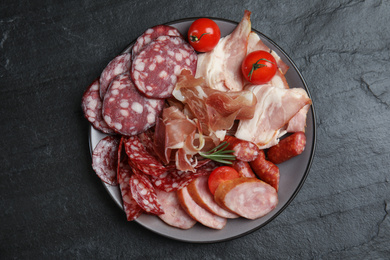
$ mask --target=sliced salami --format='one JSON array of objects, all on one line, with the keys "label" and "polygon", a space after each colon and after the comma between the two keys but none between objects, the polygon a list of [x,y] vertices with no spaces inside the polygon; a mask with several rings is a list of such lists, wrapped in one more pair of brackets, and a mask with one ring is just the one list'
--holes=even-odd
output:
[{"label": "sliced salami", "polygon": [[103,119],[102,112],[102,102],[99,93],[99,81],[97,78],[86,90],[83,95],[82,100],[82,107],[84,114],[85,118],[91,123],[94,128],[105,133],[109,134],[113,134],[114,132],[106,123]]},{"label": "sliced salami", "polygon": [[130,187],[130,178],[132,174],[131,168],[130,167],[127,163],[123,162],[124,163],[120,163],[119,167],[118,176],[118,181],[122,197],[123,208],[126,214],[128,222],[129,221],[131,221],[137,218],[141,215],[143,211],[142,209],[134,199],[133,199]]},{"label": "sliced salami", "polygon": [[118,147],[120,139],[118,136],[113,136],[109,135],[99,141],[99,142],[93,151],[92,158],[92,166],[94,170],[101,180],[110,185],[117,185],[117,173],[118,151]]},{"label": "sliced salami", "polygon": [[129,53],[125,53],[116,57],[111,61],[109,63],[102,72],[100,78],[100,95],[101,99],[103,99],[112,80],[117,76],[125,72],[128,72],[131,66],[131,54]]},{"label": "sliced salami", "polygon": [[104,98],[103,105],[103,117],[108,126],[115,130],[116,132],[126,136],[135,135],[145,131],[154,125],[158,116],[161,112],[164,104],[164,100],[147,98],[141,95],[135,87],[130,78],[129,73],[125,73],[116,77],[112,82]]},{"label": "sliced salami", "polygon": [[160,203],[157,198],[157,195],[155,189],[150,181],[147,176],[141,173],[136,169],[133,168],[134,174],[130,178],[130,182],[129,180],[130,185],[131,193],[134,199],[141,208],[147,212],[151,214],[159,215],[165,213]]},{"label": "sliced salami", "polygon": [[172,92],[177,81],[177,76],[185,69],[190,71],[195,76],[197,57],[195,50],[185,40],[180,37],[166,36],[159,36],[142,50],[133,60],[131,70],[131,75],[134,83],[140,92],[144,93],[147,97],[154,98],[167,98],[172,96]]},{"label": "sliced salami", "polygon": [[176,191],[186,186],[195,179],[200,176],[209,175],[215,168],[219,166],[219,164],[213,161],[211,161],[206,164],[202,165],[201,167],[197,168],[195,173],[190,171],[180,171],[175,168],[171,167],[167,168],[167,171],[162,175],[158,177],[151,176],[151,181],[156,188],[167,192]]},{"label": "sliced salami", "polygon": [[125,139],[124,144],[125,150],[127,155],[129,159],[129,164],[134,168],[136,168],[145,174],[155,176],[159,176],[166,172],[166,168],[156,157],[149,153],[145,147],[140,140],[139,136],[132,136]]},{"label": "sliced salami", "polygon": [[158,215],[159,218],[169,225],[182,229],[189,229],[195,225],[196,221],[185,212],[181,206],[176,192],[166,192],[156,189],[157,197],[162,206],[164,210],[164,214]]},{"label": "sliced salami", "polygon": [[134,57],[147,45],[153,40],[160,36],[181,36],[180,32],[175,28],[171,26],[165,25],[157,25],[147,30],[139,37],[137,39],[134,45],[133,44],[132,53],[133,57]]}]

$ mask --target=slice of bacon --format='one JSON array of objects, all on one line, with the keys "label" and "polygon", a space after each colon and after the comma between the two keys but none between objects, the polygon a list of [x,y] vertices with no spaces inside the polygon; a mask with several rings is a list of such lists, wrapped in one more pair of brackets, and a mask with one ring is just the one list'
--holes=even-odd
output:
[{"label": "slice of bacon", "polygon": [[205,78],[207,85],[214,89],[225,91],[229,90],[234,91],[239,91],[243,89],[243,77],[241,71],[241,64],[247,53],[247,48],[248,38],[251,31],[250,11],[245,10],[244,16],[233,32],[225,37],[221,38],[219,42],[213,50],[209,52],[200,54],[198,56],[198,60],[196,74],[196,78],[203,77]]},{"label": "slice of bacon", "polygon": [[235,135],[238,138],[256,143],[260,149],[268,148],[278,143],[280,136],[283,132],[281,130],[297,112],[306,105],[311,104],[311,100],[304,89],[298,88],[284,89],[267,85],[261,85],[257,86],[253,86],[250,88],[256,96],[257,98],[256,112],[253,118],[248,120],[241,120]]}]

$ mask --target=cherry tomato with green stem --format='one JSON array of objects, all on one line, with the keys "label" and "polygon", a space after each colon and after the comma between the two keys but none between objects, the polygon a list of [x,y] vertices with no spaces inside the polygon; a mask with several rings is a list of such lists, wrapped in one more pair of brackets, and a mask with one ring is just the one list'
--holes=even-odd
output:
[{"label": "cherry tomato with green stem", "polygon": [[265,51],[260,50],[249,53],[243,61],[241,67],[243,75],[248,81],[254,84],[264,84],[270,81],[276,73],[277,69],[277,64],[275,59],[270,53]]},{"label": "cherry tomato with green stem", "polygon": [[221,36],[220,30],[217,24],[213,20],[206,18],[201,18],[194,21],[191,25],[188,31],[188,41],[196,51],[201,52],[207,52],[213,50],[218,43]]}]

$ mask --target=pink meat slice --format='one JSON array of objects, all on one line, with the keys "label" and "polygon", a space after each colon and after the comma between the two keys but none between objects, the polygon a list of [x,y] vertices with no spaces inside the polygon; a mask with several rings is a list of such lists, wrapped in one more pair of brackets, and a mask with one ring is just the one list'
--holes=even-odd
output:
[{"label": "pink meat slice", "polygon": [[92,158],[92,167],[101,180],[110,185],[117,185],[117,173],[118,151],[118,147],[120,139],[118,136],[113,136],[109,135],[99,141],[99,142],[93,151]]},{"label": "pink meat slice", "polygon": [[167,98],[172,96],[172,92],[177,81],[177,76],[185,69],[190,71],[195,76],[197,57],[195,50],[182,37],[164,36],[160,36],[143,48],[143,50],[135,57],[134,57],[131,69],[131,75],[134,83],[138,90],[146,96],[152,98]]},{"label": "pink meat slice", "polygon": [[126,136],[132,136],[144,132],[156,123],[156,119],[161,112],[164,104],[164,100],[158,99],[152,99],[144,97],[135,87],[131,80],[129,73],[125,73],[116,77],[112,82],[104,98],[102,114],[104,119],[108,126],[116,131],[116,132]]},{"label": "pink meat slice", "polygon": [[208,227],[215,229],[223,229],[227,223],[227,219],[216,215],[211,213],[198,205],[191,197],[188,192],[187,187],[185,187],[177,191],[178,196],[180,203],[183,208],[189,215],[200,223]]},{"label": "pink meat slice", "polygon": [[112,60],[109,63],[102,72],[100,78],[100,95],[101,99],[103,99],[112,80],[117,76],[121,74],[129,71],[131,64],[131,54],[129,53],[125,53],[116,57]]},{"label": "pink meat slice", "polygon": [[119,166],[118,177],[118,181],[121,193],[122,198],[123,208],[126,214],[128,222],[129,221],[131,221],[137,218],[141,215],[143,211],[142,209],[134,199],[132,196],[130,186],[130,178],[132,174],[131,168],[130,167],[126,162],[122,162]]},{"label": "pink meat slice", "polygon": [[153,40],[160,36],[181,36],[180,32],[175,28],[171,26],[165,25],[158,25],[148,29],[139,37],[137,39],[134,45],[133,44],[132,53],[133,57],[134,57],[147,45]]},{"label": "pink meat slice", "polygon": [[208,176],[200,176],[189,184],[187,187],[189,193],[191,197],[198,205],[212,213],[221,217],[228,218],[238,218],[238,215],[230,212],[222,208],[215,202],[214,197],[210,191],[208,187]]},{"label": "pink meat slice", "polygon": [[182,229],[189,229],[195,225],[197,221],[192,218],[185,212],[181,206],[176,192],[166,192],[156,189],[157,197],[161,204],[164,210],[164,214],[158,215],[159,218],[169,225],[175,227]]},{"label": "pink meat slice", "polygon": [[86,90],[83,95],[82,100],[82,109],[85,117],[92,125],[96,129],[105,133],[109,134],[113,134],[114,132],[106,123],[103,118],[102,113],[102,102],[99,93],[99,81],[97,78]]}]

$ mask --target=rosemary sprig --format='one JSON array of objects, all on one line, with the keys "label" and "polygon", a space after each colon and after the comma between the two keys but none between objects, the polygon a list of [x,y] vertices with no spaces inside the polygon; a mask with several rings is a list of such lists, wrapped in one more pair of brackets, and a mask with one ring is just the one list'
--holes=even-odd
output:
[{"label": "rosemary sprig", "polygon": [[216,161],[222,163],[231,165],[236,158],[234,154],[233,156],[234,151],[232,150],[224,150],[229,146],[229,142],[222,142],[217,146],[207,152],[199,152],[199,153],[202,157]]}]

